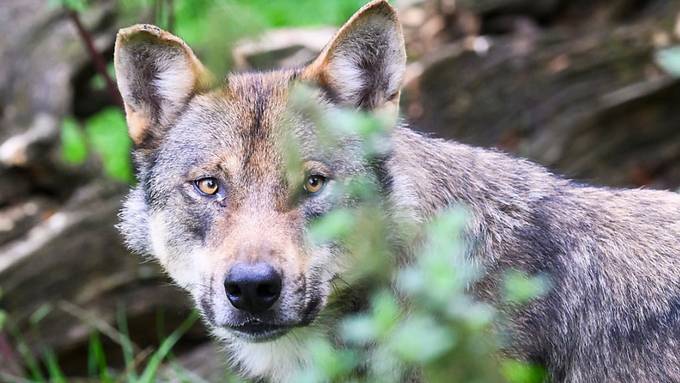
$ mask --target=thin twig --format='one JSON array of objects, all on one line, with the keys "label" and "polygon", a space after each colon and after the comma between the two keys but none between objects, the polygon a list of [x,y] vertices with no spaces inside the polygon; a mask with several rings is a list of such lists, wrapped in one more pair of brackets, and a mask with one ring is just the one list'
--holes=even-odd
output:
[{"label": "thin twig", "polygon": [[74,24],[88,52],[97,72],[104,78],[110,95],[113,101],[122,108],[123,104],[121,96],[115,83],[107,71],[106,62],[102,56],[97,50],[95,46],[93,37],[89,31],[84,27],[77,12],[73,10],[67,10],[68,15]]}]

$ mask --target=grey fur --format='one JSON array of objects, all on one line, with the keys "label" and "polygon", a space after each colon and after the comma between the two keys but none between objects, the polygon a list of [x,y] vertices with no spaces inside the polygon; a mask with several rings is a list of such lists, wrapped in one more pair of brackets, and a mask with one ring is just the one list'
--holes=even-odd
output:
[{"label": "grey fur", "polygon": [[399,129],[394,136],[394,155],[388,163],[391,175],[398,178],[391,195],[396,210],[402,205],[424,221],[444,206],[461,203],[469,207],[472,216],[471,235],[477,245],[472,256],[483,263],[488,273],[475,289],[482,298],[496,300],[498,271],[510,268],[550,275],[553,287],[549,295],[532,303],[513,318],[514,342],[508,351],[511,355],[546,365],[554,382],[680,382],[680,196],[671,192],[648,190],[618,190],[585,186],[554,176],[539,166],[501,153],[423,137],[406,129]]},{"label": "grey fur", "polygon": [[[384,112],[395,106],[405,58],[396,14],[384,0],[376,0],[357,13],[316,61],[302,70],[233,75],[218,89],[187,89],[185,84],[200,83],[203,69],[182,40],[150,26],[126,28],[116,45],[117,78],[123,82],[129,125],[138,145],[135,154],[139,183],[123,206],[120,228],[131,250],[157,257],[175,281],[190,292],[208,324],[226,343],[231,361],[245,376],[280,381],[291,380],[293,368],[303,368],[307,350],[298,349],[295,334],[259,344],[233,334],[229,328],[254,319],[228,305],[221,282],[233,261],[265,258],[283,272],[284,286],[279,303],[258,319],[297,327],[291,331],[315,331],[323,320],[338,314],[328,304],[335,276],[345,271],[347,259],[341,246],[313,244],[305,237],[310,221],[334,208],[353,204],[351,197],[331,192],[336,184],[357,175],[365,175],[381,185],[386,211],[396,219],[424,223],[452,205],[463,204],[469,208],[470,257],[485,267],[486,275],[471,289],[481,299],[499,303],[499,280],[504,270],[516,269],[549,276],[553,285],[550,293],[509,314],[512,341],[504,351],[511,356],[546,365],[554,382],[680,382],[680,196],[671,192],[647,190],[619,190],[586,186],[555,176],[538,165],[497,152],[426,137],[400,126],[393,129],[389,154],[371,164],[362,159],[356,139],[340,140],[331,147],[323,145],[313,120],[288,110],[289,87],[301,81],[319,86],[318,107],[333,111],[339,104]],[[329,173],[328,190],[314,197],[294,198],[301,185],[286,174],[285,138],[291,136],[298,142],[304,171]],[[213,199],[198,194],[191,181],[206,175],[218,178],[221,189]],[[167,64],[168,59],[180,81],[151,82]],[[346,291],[339,299],[354,302]],[[345,85],[339,74],[351,74]],[[352,57],[338,66],[335,59]],[[173,89],[177,82],[186,88]],[[406,259],[412,254],[395,254]]]}]

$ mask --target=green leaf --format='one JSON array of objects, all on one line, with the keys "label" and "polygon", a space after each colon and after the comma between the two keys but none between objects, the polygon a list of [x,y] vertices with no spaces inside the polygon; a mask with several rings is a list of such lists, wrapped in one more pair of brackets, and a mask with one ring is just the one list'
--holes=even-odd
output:
[{"label": "green leaf", "polygon": [[445,313],[448,318],[455,320],[462,320],[472,329],[476,331],[482,331],[484,327],[490,325],[495,317],[496,311],[494,307],[486,303],[480,302],[471,296],[461,295],[457,299],[453,300],[446,306]]},{"label": "green leaf", "polygon": [[87,0],[48,0],[48,7],[63,7],[77,12],[81,12],[87,10]]},{"label": "green leaf", "polygon": [[546,293],[549,288],[549,282],[545,276],[540,275],[534,276],[530,276],[518,271],[511,271],[506,274],[504,281],[504,288],[506,301],[520,304],[525,303]]},{"label": "green leaf", "polygon": [[215,73],[228,73],[234,57],[230,53],[230,46],[240,39],[255,36],[263,30],[266,24],[262,19],[260,12],[244,6],[238,2],[227,0],[194,0],[177,2],[175,10],[175,32],[185,40],[199,55],[205,65]]},{"label": "green leaf", "polygon": [[376,326],[374,321],[369,315],[355,315],[343,320],[340,327],[340,332],[344,340],[351,343],[360,345],[367,344],[375,340],[377,336]]},{"label": "green leaf", "polygon": [[86,133],[94,151],[98,153],[101,158],[103,167],[106,174],[117,180],[125,182],[132,182],[133,176],[130,155],[132,145],[128,135],[125,118],[122,112],[116,108],[107,108],[86,121]]},{"label": "green leaf", "polygon": [[501,364],[501,371],[503,375],[509,383],[540,383],[545,381],[546,377],[546,371],[539,366],[528,364],[514,360],[504,360]]},{"label": "green leaf", "polygon": [[348,350],[341,350],[335,349],[331,343],[325,339],[311,339],[306,347],[309,347],[313,356],[315,370],[318,369],[314,374],[308,375],[306,380],[313,381],[331,381],[352,371],[357,362],[356,354]]},{"label": "green leaf", "polygon": [[364,0],[339,0],[329,1],[307,0],[279,0],[275,1],[263,0],[237,0],[235,2],[240,4],[250,12],[259,14],[265,20],[268,25],[273,27],[294,26],[331,25],[340,25],[345,21],[358,9],[368,1]]},{"label": "green leaf", "polygon": [[438,215],[428,227],[428,231],[429,247],[427,251],[437,254],[448,255],[460,250],[460,236],[465,224],[467,215],[464,209],[459,207],[444,212]]},{"label": "green leaf", "polygon": [[65,383],[67,382],[66,378],[61,370],[59,366],[58,360],[55,354],[52,350],[48,350],[45,354],[45,358],[47,366],[48,373],[50,377],[49,381],[56,383]]},{"label": "green leaf", "polygon": [[52,305],[48,303],[44,303],[35,310],[31,315],[29,319],[31,324],[33,325],[37,325],[43,319],[52,311]]},{"label": "green leaf", "polygon": [[368,201],[373,199],[379,196],[377,185],[372,181],[366,177],[354,177],[349,180],[345,186],[344,192],[360,201]]},{"label": "green leaf", "polygon": [[0,331],[3,330],[5,325],[7,321],[8,316],[6,312],[1,310],[0,311]]},{"label": "green leaf", "polygon": [[94,331],[90,336],[88,358],[88,370],[91,376],[97,376],[101,382],[105,383],[109,382],[113,382],[113,378],[109,375],[104,348],[98,332]]},{"label": "green leaf", "polygon": [[116,315],[116,319],[120,333],[123,335],[121,339],[122,343],[121,346],[126,372],[126,379],[130,382],[137,382],[137,376],[135,368],[134,350],[132,341],[130,340],[126,315],[124,307],[121,305],[117,308]]},{"label": "green leaf", "polygon": [[96,74],[90,81],[90,87],[95,90],[102,90],[107,86],[105,80],[103,76],[99,74]]},{"label": "green leaf", "polygon": [[36,381],[42,382],[45,381],[45,378],[38,362],[32,352],[21,337],[15,335],[17,344],[17,350],[21,356],[23,364],[25,365],[30,373],[31,378]]},{"label": "green leaf", "polygon": [[310,229],[310,235],[313,241],[317,243],[323,243],[332,240],[336,240],[341,238],[349,232],[353,226],[354,222],[354,218],[351,212],[345,209],[336,209],[317,220],[313,223]]},{"label": "green leaf", "polygon": [[676,46],[664,49],[657,51],[655,57],[655,58],[660,67],[662,68],[672,76],[676,77],[680,77],[680,46]]},{"label": "green leaf", "polygon": [[404,292],[410,295],[425,299],[435,306],[443,305],[464,288],[477,274],[472,264],[464,257],[461,244],[461,233],[465,223],[466,213],[462,208],[456,208],[438,215],[427,227],[427,241],[414,266],[403,268],[400,272],[397,279],[399,288]]},{"label": "green leaf", "polygon": [[400,316],[400,308],[394,296],[389,291],[382,291],[374,296],[372,304],[373,308],[373,317],[375,321],[375,327],[381,336],[385,335],[393,328]]},{"label": "green leaf", "polygon": [[456,342],[456,337],[450,328],[444,327],[439,324],[430,316],[414,316],[403,321],[392,337],[388,341],[392,349],[405,361],[419,363],[426,363],[434,360],[445,353],[453,347]]},{"label": "green leaf", "polygon": [[62,123],[61,134],[61,156],[67,163],[76,164],[81,164],[87,159],[88,150],[85,135],[77,121],[72,118],[65,118]]}]

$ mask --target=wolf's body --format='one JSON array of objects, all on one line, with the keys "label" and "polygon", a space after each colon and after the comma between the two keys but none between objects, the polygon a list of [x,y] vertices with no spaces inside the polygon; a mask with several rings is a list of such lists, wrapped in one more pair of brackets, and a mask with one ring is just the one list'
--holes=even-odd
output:
[{"label": "wolf's body", "polygon": [[[136,151],[139,185],[132,191],[123,211],[121,228],[132,250],[155,255],[177,283],[189,291],[216,335],[225,341],[231,362],[246,376],[286,382],[308,362],[309,354],[298,341],[304,333],[318,332],[313,320],[326,308],[333,278],[343,270],[340,249],[308,243],[304,235],[309,221],[348,201],[333,199],[324,191],[291,203],[291,181],[286,179],[281,140],[282,130],[294,125],[293,133],[303,145],[301,155],[307,173],[328,176],[326,188],[355,175],[367,175],[380,183],[386,211],[410,221],[425,222],[449,206],[462,203],[470,209],[469,236],[473,243],[470,256],[485,267],[486,275],[472,289],[481,298],[496,302],[498,277],[509,268],[549,275],[553,286],[548,295],[534,301],[512,316],[510,355],[546,365],[554,382],[680,382],[680,196],[670,192],[646,190],[616,190],[584,186],[552,175],[540,166],[496,152],[422,136],[402,126],[392,130],[390,152],[378,163],[367,164],[352,144],[323,148],[310,121],[286,113],[289,84],[300,81],[315,84],[321,90],[317,97],[320,107],[355,106],[367,110],[395,110],[404,63],[403,40],[394,12],[384,1],[375,1],[358,12],[312,65],[299,70],[229,76],[224,87],[209,89],[209,77],[184,42],[152,26],[138,26],[120,32],[116,50],[116,70]],[[244,309],[224,281],[238,265],[263,264],[271,264],[283,276],[273,302],[263,310]],[[213,196],[198,191],[196,181],[208,178],[218,185]]]},{"label": "wolf's body", "polygon": [[546,364],[555,382],[680,382],[680,196],[672,193],[649,190],[615,190],[583,186],[554,176],[539,166],[499,153],[423,137],[404,130],[396,132],[393,157],[388,163],[388,173],[395,180],[390,197],[397,209],[411,209],[412,213],[424,219],[451,203],[465,203],[473,214],[472,236],[477,242],[475,258],[482,261],[489,275],[478,286],[478,293],[493,300],[495,295],[494,271],[512,268],[550,275],[553,286],[550,294],[527,307],[515,319],[514,354]]}]

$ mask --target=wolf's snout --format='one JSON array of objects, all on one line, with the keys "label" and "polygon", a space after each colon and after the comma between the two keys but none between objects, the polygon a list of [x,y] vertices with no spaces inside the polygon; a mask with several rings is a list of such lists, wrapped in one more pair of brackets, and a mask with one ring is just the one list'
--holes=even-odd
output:
[{"label": "wolf's snout", "polygon": [[237,309],[251,313],[258,313],[271,308],[278,299],[280,295],[282,284],[280,273],[275,270],[270,264],[263,262],[256,263],[237,263],[228,272],[224,284],[227,297],[233,306]]}]

